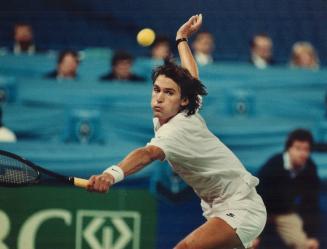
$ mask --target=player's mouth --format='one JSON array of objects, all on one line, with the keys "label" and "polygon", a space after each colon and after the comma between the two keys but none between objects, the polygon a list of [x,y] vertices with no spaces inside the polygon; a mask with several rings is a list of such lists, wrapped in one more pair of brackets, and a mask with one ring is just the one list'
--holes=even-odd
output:
[{"label": "player's mouth", "polygon": [[154,106],[153,109],[155,112],[161,112],[162,111],[162,107],[156,106]]}]

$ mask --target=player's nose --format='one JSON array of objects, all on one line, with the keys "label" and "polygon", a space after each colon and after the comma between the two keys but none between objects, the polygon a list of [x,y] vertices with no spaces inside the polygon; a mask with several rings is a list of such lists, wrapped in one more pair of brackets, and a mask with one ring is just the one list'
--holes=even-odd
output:
[{"label": "player's nose", "polygon": [[162,103],[164,100],[164,94],[163,93],[159,93],[157,96],[157,101],[158,103]]}]

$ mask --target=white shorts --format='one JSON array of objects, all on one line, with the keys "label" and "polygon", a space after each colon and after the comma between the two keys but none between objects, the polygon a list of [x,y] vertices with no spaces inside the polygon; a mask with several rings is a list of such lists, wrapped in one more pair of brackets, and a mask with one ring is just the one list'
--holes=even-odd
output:
[{"label": "white shorts", "polygon": [[258,237],[263,230],[266,223],[267,218],[266,209],[264,204],[261,198],[257,193],[254,188],[246,197],[241,200],[229,200],[228,203],[218,203],[214,200],[211,204],[207,203],[203,200],[201,200],[201,206],[203,211],[203,215],[206,219],[210,218],[217,217],[221,218],[235,230],[245,248],[248,248],[252,246],[252,241]]}]

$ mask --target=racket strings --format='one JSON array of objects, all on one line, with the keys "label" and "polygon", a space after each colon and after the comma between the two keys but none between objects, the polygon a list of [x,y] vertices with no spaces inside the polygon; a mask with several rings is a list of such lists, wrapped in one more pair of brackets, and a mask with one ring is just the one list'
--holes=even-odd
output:
[{"label": "racket strings", "polygon": [[7,157],[3,155],[0,155],[0,183],[11,184],[24,184],[35,181],[38,177],[38,172],[24,164],[24,163],[12,158]]}]

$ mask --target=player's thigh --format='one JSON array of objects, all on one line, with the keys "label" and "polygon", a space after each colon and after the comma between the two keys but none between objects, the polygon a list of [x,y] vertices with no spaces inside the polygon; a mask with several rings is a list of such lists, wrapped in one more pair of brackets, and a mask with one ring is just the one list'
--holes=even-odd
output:
[{"label": "player's thigh", "polygon": [[191,233],[184,239],[179,243],[177,245],[174,249],[231,249],[238,248],[242,249],[244,248],[241,241],[233,228],[220,218],[212,218]]}]

